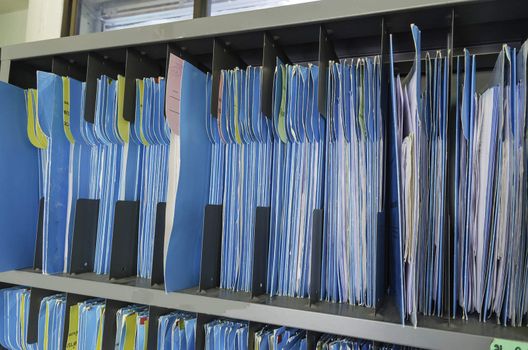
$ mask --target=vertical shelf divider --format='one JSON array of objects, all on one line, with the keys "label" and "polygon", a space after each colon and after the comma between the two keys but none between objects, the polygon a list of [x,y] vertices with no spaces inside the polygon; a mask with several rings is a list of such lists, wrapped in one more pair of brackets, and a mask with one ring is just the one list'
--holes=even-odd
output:
[{"label": "vertical shelf divider", "polygon": [[215,38],[213,44],[212,74],[212,83],[211,106],[211,113],[213,117],[217,117],[218,112],[219,90],[220,85],[221,71],[225,69],[241,68],[245,68],[246,64],[223,43],[219,38]]},{"label": "vertical shelf divider", "polygon": [[199,289],[201,292],[219,286],[220,282],[221,247],[222,237],[222,205],[207,205],[205,209],[202,247],[201,266],[200,272]]},{"label": "vertical shelf divider", "polygon": [[328,76],[329,60],[337,60],[337,56],[335,52],[333,44],[329,38],[326,29],[322,24],[319,29],[319,48],[318,55],[319,67],[318,90],[318,106],[319,112],[322,116],[326,117],[327,111],[327,98],[328,80]]},{"label": "vertical shelf divider", "polygon": [[95,53],[89,53],[87,61],[86,83],[85,98],[85,104],[84,117],[87,122],[94,123],[95,117],[97,86],[97,81],[101,75],[106,75],[116,80],[117,75],[121,74],[123,70],[115,63]]},{"label": "vertical shelf divider", "polygon": [[261,95],[261,113],[268,118],[272,118],[273,106],[272,108],[273,96],[273,87],[274,75],[276,67],[277,59],[279,59],[284,63],[290,63],[290,62],[276,41],[271,38],[270,34],[266,32],[263,39],[263,49]]}]

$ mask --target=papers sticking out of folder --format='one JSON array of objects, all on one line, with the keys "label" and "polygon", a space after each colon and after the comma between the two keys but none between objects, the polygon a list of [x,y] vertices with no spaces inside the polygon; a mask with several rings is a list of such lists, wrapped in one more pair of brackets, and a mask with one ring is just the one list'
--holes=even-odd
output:
[{"label": "papers sticking out of folder", "polygon": [[392,218],[393,222],[398,223],[398,235],[392,235],[392,253],[396,263],[394,267],[397,302],[401,312],[402,322],[408,315],[412,323],[416,325],[418,311],[428,315],[442,315],[444,304],[444,271],[447,253],[444,249],[444,236],[447,232],[445,203],[446,189],[447,117],[447,85],[448,61],[439,51],[434,58],[427,54],[425,61],[425,83],[422,87],[420,31],[415,25],[411,26],[416,52],[413,66],[407,77],[402,80],[399,75],[394,77],[394,67],[391,37],[391,78],[392,110],[395,158],[391,172],[396,175],[397,189],[397,198],[393,199],[397,203],[398,215]]},{"label": "papers sticking out of folder", "polygon": [[454,295],[454,313],[458,305],[461,309],[463,318],[475,311],[483,322],[494,316],[500,323],[520,326],[527,312],[526,283],[528,276],[528,256],[527,249],[528,239],[524,228],[526,204],[525,171],[527,164],[525,153],[526,143],[526,72],[528,45],[526,42],[518,53],[516,49],[504,46],[498,57],[490,80],[481,93],[477,89],[477,76],[476,69],[478,58],[466,51],[462,62],[457,65],[457,95],[456,146],[455,216]]}]

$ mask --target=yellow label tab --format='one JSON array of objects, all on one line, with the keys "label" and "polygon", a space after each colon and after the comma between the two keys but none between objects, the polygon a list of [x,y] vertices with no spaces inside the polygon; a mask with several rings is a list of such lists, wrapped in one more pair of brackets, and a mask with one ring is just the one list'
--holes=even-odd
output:
[{"label": "yellow label tab", "polygon": [[63,119],[64,129],[66,136],[70,143],[75,143],[71,130],[70,123],[70,81],[68,77],[62,77],[63,83]]},{"label": "yellow label tab", "polygon": [[76,304],[71,306],[69,312],[68,335],[66,347],[66,350],[77,350],[78,338],[78,317],[79,311],[78,304]]},{"label": "yellow label tab", "polygon": [[137,312],[126,316],[125,323],[125,340],[123,345],[123,349],[126,350],[134,350],[135,348],[136,325]]},{"label": "yellow label tab", "polygon": [[139,121],[135,121],[140,123],[139,124],[140,134],[140,139],[142,143],[146,146],[150,145],[149,144],[146,139],[144,135],[143,126],[144,106],[144,81],[140,79],[137,79],[136,81],[139,87],[140,111],[140,116]]},{"label": "yellow label tab", "polygon": [[125,76],[118,75],[117,88],[118,97],[117,98],[117,105],[118,103],[117,110],[118,116],[117,127],[120,138],[125,142],[129,142],[130,124],[124,117],[124,100],[125,80]]},{"label": "yellow label tab", "polygon": [[278,131],[279,137],[283,143],[287,143],[288,139],[287,140],[285,121],[286,106],[287,98],[287,71],[285,66],[280,66],[279,68],[281,71],[282,78],[281,99],[279,114],[278,127]]},{"label": "yellow label tab", "polygon": [[20,304],[20,325],[21,339],[22,339],[21,343],[23,350],[26,350],[26,327],[25,323],[26,319],[25,314],[25,309],[26,299],[30,292],[26,292],[21,295]]},{"label": "yellow label tab", "polygon": [[102,338],[103,334],[104,318],[105,308],[101,308],[100,310],[100,314],[97,337],[96,348],[95,350],[102,350]]},{"label": "yellow label tab", "polygon": [[42,149],[46,149],[48,145],[48,141],[46,136],[42,130],[39,123],[38,117],[36,113],[37,107],[37,89],[28,89],[25,93],[26,98],[27,120],[27,134],[31,144],[37,148]]},{"label": "yellow label tab", "polygon": [[239,125],[239,106],[238,85],[238,76],[240,72],[236,68],[233,75],[234,87],[234,122],[235,138],[237,143],[241,145],[242,141],[240,134]]},{"label": "yellow label tab", "polygon": [[497,338],[495,338],[491,344],[490,346],[490,350],[528,350],[528,343],[526,342],[515,341]]},{"label": "yellow label tab", "polygon": [[46,350],[48,349],[48,345],[49,341],[48,339],[49,327],[49,317],[50,319],[49,310],[49,305],[50,304],[46,303],[45,313],[45,317],[44,336],[44,340],[43,349]]}]

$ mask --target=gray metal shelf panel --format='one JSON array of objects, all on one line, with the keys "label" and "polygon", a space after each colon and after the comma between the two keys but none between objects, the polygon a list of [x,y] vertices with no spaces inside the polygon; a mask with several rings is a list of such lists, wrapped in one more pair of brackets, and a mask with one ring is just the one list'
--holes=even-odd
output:
[{"label": "gray metal shelf panel", "polygon": [[147,44],[166,41],[215,36],[246,31],[261,30],[280,27],[336,20],[354,17],[422,8],[451,5],[475,2],[474,0],[357,0],[322,0],[307,3],[208,17],[186,20],[170,23],[99,33],[26,43],[2,47],[1,60],[9,60],[110,48]]},{"label": "gray metal shelf panel", "polygon": [[494,337],[501,338],[528,341],[528,333],[525,328],[503,327],[493,323],[480,323],[476,320],[447,320],[431,317],[420,317],[418,327],[398,324],[396,308],[389,302],[376,314],[372,309],[341,304],[319,303],[311,307],[307,305],[305,300],[279,297],[262,297],[252,300],[247,293],[237,293],[216,289],[200,294],[194,289],[173,293],[166,293],[160,288],[149,288],[147,281],[137,278],[109,281],[107,277],[93,274],[85,274],[77,276],[61,275],[44,275],[30,271],[9,271],[0,273],[0,281],[6,283],[46,289],[142,304],[207,314],[229,318],[281,325],[378,341],[431,349],[488,349]]}]

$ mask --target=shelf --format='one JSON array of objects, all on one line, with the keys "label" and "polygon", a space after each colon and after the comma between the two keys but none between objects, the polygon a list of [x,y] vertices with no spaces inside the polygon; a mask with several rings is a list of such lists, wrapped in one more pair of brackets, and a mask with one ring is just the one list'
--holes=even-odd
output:
[{"label": "shelf", "polygon": [[269,324],[282,325],[321,332],[430,349],[488,349],[494,337],[528,342],[528,333],[525,328],[505,327],[491,323],[481,323],[474,319],[466,320],[450,320],[431,317],[420,317],[418,321],[419,327],[399,324],[396,307],[388,300],[378,313],[368,308],[322,302],[310,307],[303,299],[264,296],[252,300],[248,293],[238,293],[217,289],[210,290],[205,293],[199,293],[195,288],[175,293],[167,293],[160,287],[150,288],[148,281],[138,278],[131,278],[109,281],[108,277],[89,273],[76,276],[64,275],[45,275],[27,270],[25,271],[11,271],[0,273],[0,282],[90,296],[206,314],[229,318],[252,321]]}]

